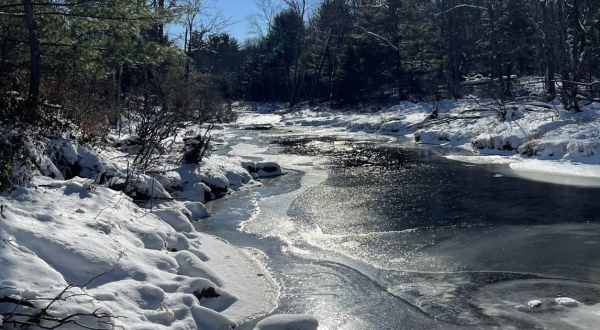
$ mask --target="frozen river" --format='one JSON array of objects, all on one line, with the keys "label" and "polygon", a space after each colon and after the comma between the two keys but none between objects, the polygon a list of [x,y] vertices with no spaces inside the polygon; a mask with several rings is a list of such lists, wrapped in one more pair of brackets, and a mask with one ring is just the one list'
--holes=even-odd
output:
[{"label": "frozen river", "polygon": [[[288,175],[263,181],[263,187],[240,192],[207,205],[215,216],[197,224],[197,228],[223,238],[235,245],[249,247],[266,264],[282,289],[276,313],[305,313],[317,316],[324,329],[599,329],[600,322],[600,189],[580,185],[599,185],[591,179],[573,179],[574,185],[555,184],[543,181],[570,182],[568,177],[535,177],[536,181],[519,178],[504,165],[468,165],[441,157],[448,149],[419,147],[380,136],[342,132],[330,129],[308,130],[285,128],[261,132],[235,131],[238,142],[224,148],[221,152],[278,161],[289,171]],[[567,296],[580,302],[573,306],[560,305],[556,300]],[[252,329],[257,320],[241,325],[239,329]],[[528,301],[541,300],[541,307],[528,307]]]}]

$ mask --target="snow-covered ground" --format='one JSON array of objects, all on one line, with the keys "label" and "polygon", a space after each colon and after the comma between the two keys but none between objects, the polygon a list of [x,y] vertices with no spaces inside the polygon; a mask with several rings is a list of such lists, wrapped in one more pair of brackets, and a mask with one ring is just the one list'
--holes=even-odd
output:
[{"label": "snow-covered ground", "polygon": [[[265,275],[265,270],[246,253],[218,239],[195,231],[191,222],[179,208],[165,208],[152,211],[137,207],[127,196],[104,187],[91,188],[89,180],[80,178],[64,181],[38,177],[27,187],[21,187],[9,198],[2,198],[3,216],[0,220],[0,254],[2,295],[20,298],[35,299],[40,308],[47,304],[41,298],[53,298],[70,283],[85,286],[69,289],[65,300],[57,302],[50,311],[53,317],[65,317],[77,313],[103,312],[118,317],[114,322],[127,329],[159,329],[169,327],[177,329],[220,329],[231,326],[249,317],[267,312],[274,306],[278,287]],[[87,326],[103,328],[107,318],[95,319],[83,316],[77,319]],[[201,297],[202,290],[212,290],[215,297]],[[3,304],[1,312],[8,312],[16,306]],[[5,328],[9,320],[4,316]]]},{"label": "snow-covered ground", "polygon": [[[306,106],[292,110],[281,107],[259,107],[258,111],[267,111],[267,115],[246,114],[238,122],[257,122],[264,124],[295,126],[313,126],[342,128],[346,130],[409,137],[418,143],[460,147],[470,151],[480,159],[469,158],[469,162],[486,163],[509,163],[514,171],[551,173],[600,178],[600,103],[584,104],[582,112],[574,113],[564,110],[557,99],[549,103],[530,100],[523,100],[505,104],[505,112],[499,103],[493,100],[464,99],[455,101],[445,100],[434,103],[414,103],[406,101],[390,107],[369,107],[358,112],[333,110]],[[483,157],[491,155],[496,157]]]},{"label": "snow-covered ground", "polygon": [[[45,140],[46,152],[33,148],[40,164],[38,173],[27,183],[0,197],[0,329],[14,329],[26,325],[38,324],[46,328],[99,329],[118,327],[125,329],[230,329],[241,322],[267,313],[276,308],[279,288],[260,261],[263,257],[261,251],[236,248],[221,239],[195,231],[193,222],[210,215],[202,203],[237,190],[260,186],[258,178],[283,174],[281,167],[276,162],[257,162],[234,156],[212,155],[199,165],[182,163],[180,155],[186,137],[196,136],[203,128],[197,127],[180,134],[156,163],[155,168],[145,174],[129,167],[136,148],[133,130],[124,130],[108,135],[108,145],[92,148],[61,137]],[[225,143],[219,126],[214,135],[214,144]],[[306,329],[316,328],[315,320],[299,323]],[[291,317],[282,325],[298,323],[298,317]],[[264,323],[271,329],[274,323]]]}]

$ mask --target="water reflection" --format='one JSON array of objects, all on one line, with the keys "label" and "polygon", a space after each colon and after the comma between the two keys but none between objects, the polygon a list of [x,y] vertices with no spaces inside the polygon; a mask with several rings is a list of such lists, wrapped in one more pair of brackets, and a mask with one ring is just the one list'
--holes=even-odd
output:
[{"label": "water reflection", "polygon": [[[285,157],[285,153],[308,155],[325,159],[328,176],[326,181],[311,179],[311,163],[302,170],[266,183],[254,194],[244,193],[239,204],[234,198],[217,204],[224,212],[218,212],[204,229],[240,245],[258,247],[269,256],[269,265],[282,287],[282,295],[276,313],[307,313],[317,316],[325,329],[596,329],[600,321],[600,252],[600,223],[596,189],[526,181],[504,172],[497,166],[470,166],[441,158],[437,149],[400,147],[380,138],[366,138],[339,134],[324,136],[270,132],[270,152]],[[555,298],[568,295],[582,303],[577,309],[556,305]],[[543,301],[543,308],[533,310],[526,305],[531,298]],[[252,321],[239,327],[251,330],[257,321]],[[236,231],[242,221],[242,232]]]},{"label": "water reflection", "polygon": [[[314,154],[325,154],[330,158],[328,181],[308,190],[291,204],[288,215],[300,223],[311,224],[317,229],[303,237],[312,244],[342,253],[384,270],[380,279],[392,293],[437,319],[459,324],[512,326],[520,329],[552,324],[524,314],[531,309],[515,309],[534,297],[554,298],[563,295],[570,295],[587,302],[585,306],[594,306],[600,297],[589,292],[600,292],[600,254],[596,248],[600,242],[599,205],[596,201],[597,189],[527,181],[516,177],[497,175],[498,166],[470,166],[441,158],[433,149],[404,148],[380,143],[335,140],[322,142],[316,140],[288,140],[283,143],[287,152]],[[543,318],[551,320],[560,328],[587,328],[588,320],[576,326],[565,320],[564,312],[549,308]],[[496,300],[492,302],[483,298],[493,283],[501,283],[505,294],[519,300]],[[537,281],[537,289],[525,290],[531,281]],[[571,281],[568,286],[560,280]]]}]

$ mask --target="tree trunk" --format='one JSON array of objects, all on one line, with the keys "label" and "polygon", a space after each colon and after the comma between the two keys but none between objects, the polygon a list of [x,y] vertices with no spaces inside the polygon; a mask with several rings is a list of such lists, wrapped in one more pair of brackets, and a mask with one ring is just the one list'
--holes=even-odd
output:
[{"label": "tree trunk", "polygon": [[551,56],[545,55],[547,56],[546,61],[546,69],[545,73],[546,87],[546,93],[552,96],[556,95],[555,73],[554,63],[552,61],[550,57]]},{"label": "tree trunk", "polygon": [[[396,75],[397,83],[398,95],[401,100],[405,100],[403,89],[403,80],[402,60],[401,56],[399,48],[396,52]],[[399,46],[399,41],[395,44]]]},{"label": "tree trunk", "polygon": [[542,15],[543,28],[539,28],[539,33],[541,36],[541,44],[540,46],[543,51],[544,56],[546,89],[546,93],[553,97],[556,95],[556,87],[555,78],[556,68],[555,64],[556,58],[553,48],[553,40],[550,40],[551,30],[550,32],[551,20],[549,16],[546,0],[540,2],[541,13]]},{"label": "tree trunk", "polygon": [[315,74],[312,79],[310,92],[309,99],[309,104],[314,105],[315,94],[316,92],[316,88],[319,82],[323,67],[325,58],[327,54],[333,29],[330,28],[323,48],[323,52],[321,53],[319,58],[319,62],[317,66]]},{"label": "tree trunk", "polygon": [[29,92],[28,99],[36,103],[39,99],[39,94],[41,79],[41,53],[37,25],[34,14],[32,0],[22,0],[22,2],[25,14],[26,24],[28,31],[28,39],[30,50],[30,71]]},{"label": "tree trunk", "polygon": [[190,51],[191,41],[192,27],[190,23],[190,28],[186,27],[185,35],[184,40],[184,52],[186,55],[184,73],[184,79],[186,82],[189,78],[190,68],[190,61],[191,49]]},{"label": "tree trunk", "polygon": [[120,64],[116,64],[115,67],[115,77],[114,81],[115,85],[114,104],[114,105],[115,123],[119,123],[120,116],[121,112],[121,92],[122,74],[123,66]]},{"label": "tree trunk", "polygon": [[461,98],[461,84],[460,86],[462,76],[461,65],[461,55],[455,51],[453,55],[452,66],[451,89],[452,96],[455,100]]},{"label": "tree trunk", "polygon": [[[164,24],[160,24],[158,28],[158,35],[159,41],[158,39],[159,44],[163,45],[165,44],[164,31]],[[161,11],[164,10],[165,0],[158,0],[158,6]]]},{"label": "tree trunk", "polygon": [[398,30],[399,28],[400,19],[398,11],[399,9],[399,3],[393,0],[388,2],[389,20],[388,24],[391,30],[392,36],[391,42],[396,48],[394,55],[395,59],[396,73],[396,79],[398,92],[398,96],[401,100],[404,99],[403,84],[403,77],[402,60],[400,40],[401,38]]}]

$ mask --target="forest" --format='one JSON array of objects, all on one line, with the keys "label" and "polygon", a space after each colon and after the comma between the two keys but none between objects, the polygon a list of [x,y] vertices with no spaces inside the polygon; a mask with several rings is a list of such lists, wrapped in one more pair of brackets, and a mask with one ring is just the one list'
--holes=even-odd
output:
[{"label": "forest", "polygon": [[[278,100],[294,104],[304,101],[312,103],[328,100],[337,104],[355,104],[359,102],[385,102],[391,100],[416,100],[463,97],[460,84],[474,76],[489,79],[497,93],[507,97],[516,96],[511,81],[513,77],[538,76],[546,83],[549,97],[555,96],[557,82],[563,87],[559,91],[566,108],[578,107],[578,97],[598,93],[594,86],[600,63],[600,3],[594,1],[568,0],[529,1],[509,0],[436,0],[432,1],[410,0],[326,0],[311,8],[306,1],[287,1],[281,10],[266,10],[262,16],[269,28],[243,46],[245,60],[241,82],[245,86],[243,97],[254,100]],[[277,8],[272,1],[261,1],[264,8]]]},{"label": "forest", "polygon": [[[19,138],[69,126],[81,141],[102,140],[109,131],[134,114],[141,124],[136,129],[140,148],[133,162],[139,168],[150,168],[153,156],[184,122],[210,125],[234,120],[233,101],[285,102],[291,107],[303,103],[338,108],[403,101],[431,101],[466,97],[471,83],[484,84],[488,96],[502,101],[522,97],[522,85],[514,83],[518,78],[529,77],[528,82],[545,85],[542,100],[559,99],[564,108],[579,112],[581,102],[600,98],[600,1],[586,0],[255,0],[258,11],[247,16],[250,39],[240,42],[225,32],[232,21],[218,9],[218,0],[4,0],[0,6],[0,117],[3,124],[3,168],[8,170],[17,151]],[[203,150],[207,147],[202,141],[197,147]],[[170,33],[175,26],[180,33]]]},{"label": "forest", "polygon": [[[257,0],[259,11],[247,17],[252,37],[242,43],[225,33],[228,21],[221,13],[210,10],[211,0],[163,0],[141,1],[111,0],[4,0],[0,8],[0,82],[3,90],[16,92],[72,109],[81,117],[107,116],[112,123],[125,102],[147,93],[153,95],[151,102],[187,107],[189,102],[198,102],[207,107],[222,100],[277,101],[291,104],[329,102],[336,105],[436,98],[461,98],[461,83],[474,76],[489,79],[504,96],[511,97],[515,92],[511,82],[513,77],[538,76],[545,82],[547,95],[559,93],[565,105],[576,108],[580,97],[595,97],[597,72],[600,68],[600,2],[588,0],[328,0]],[[172,40],[164,29],[172,25],[183,26],[184,35]],[[187,88],[186,96],[201,95],[202,101],[186,99],[178,94]]]}]

